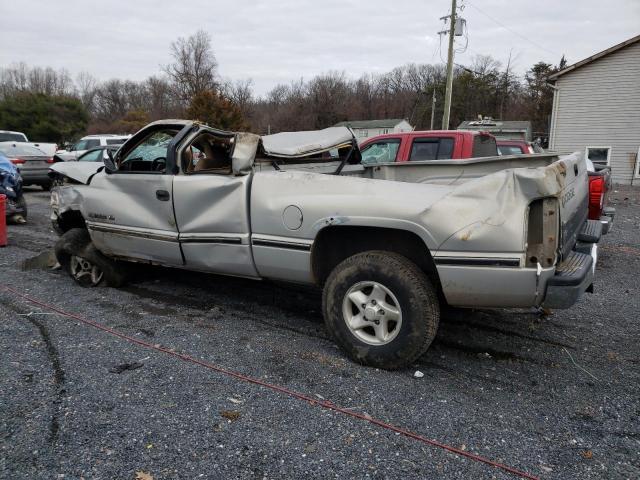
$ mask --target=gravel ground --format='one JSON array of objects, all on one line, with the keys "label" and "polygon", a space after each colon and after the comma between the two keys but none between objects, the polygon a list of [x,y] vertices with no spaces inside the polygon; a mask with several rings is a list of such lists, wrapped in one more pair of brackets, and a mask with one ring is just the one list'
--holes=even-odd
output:
[{"label": "gravel ground", "polygon": [[[321,318],[319,293],[300,288],[157,268],[141,269],[134,281],[121,289],[81,289],[60,271],[34,267],[56,240],[48,222],[48,195],[34,188],[28,191],[29,224],[9,227],[10,245],[0,251],[0,283],[137,338],[358,411],[431,438],[548,479],[640,479],[639,311],[638,274],[640,267],[640,189],[618,186],[611,199],[617,210],[615,228],[601,243],[595,294],[585,296],[574,308],[543,317],[531,311],[457,311],[446,314],[435,343],[412,369],[390,372],[358,366],[347,360],[328,338]],[[517,478],[511,474],[357,420],[125,341],[64,316],[52,314],[0,289],[0,478],[134,479],[139,471],[156,479],[187,478]],[[139,367],[116,373],[118,366],[137,363]],[[424,373],[424,378],[414,378],[415,369]]]}]

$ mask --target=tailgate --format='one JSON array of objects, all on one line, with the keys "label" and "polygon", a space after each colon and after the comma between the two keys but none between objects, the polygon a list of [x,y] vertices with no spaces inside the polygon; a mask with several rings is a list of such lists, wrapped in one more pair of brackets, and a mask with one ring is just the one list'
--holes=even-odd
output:
[{"label": "tailgate", "polygon": [[581,154],[573,154],[563,157],[548,168],[554,168],[558,174],[557,178],[561,189],[557,196],[560,210],[560,251],[562,259],[566,259],[576,242],[577,236],[588,216],[588,205],[589,191],[588,174],[585,162]]}]

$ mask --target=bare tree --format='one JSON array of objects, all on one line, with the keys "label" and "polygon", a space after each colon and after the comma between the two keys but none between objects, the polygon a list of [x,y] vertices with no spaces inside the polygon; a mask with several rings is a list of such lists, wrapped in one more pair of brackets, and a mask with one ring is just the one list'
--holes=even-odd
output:
[{"label": "bare tree", "polygon": [[87,110],[91,115],[94,111],[95,105],[95,98],[97,93],[98,81],[89,72],[80,72],[76,78],[76,87],[78,96]]},{"label": "bare tree", "polygon": [[29,67],[23,62],[2,69],[0,72],[0,94],[3,98],[14,94],[18,92],[23,92],[36,93],[50,95],[64,95],[71,96],[74,92],[74,87],[73,82],[68,72],[63,69],[57,71],[49,67],[44,68],[40,67]]},{"label": "bare tree", "polygon": [[245,80],[239,80],[235,81],[227,80],[221,84],[219,88],[222,96],[226,98],[239,108],[245,116],[247,114],[253,100],[252,81],[250,78]]},{"label": "bare tree", "polygon": [[181,37],[171,44],[171,52],[174,62],[162,68],[173,82],[182,99],[187,102],[195,95],[208,90],[215,90],[217,85],[217,62],[211,46],[211,36],[203,30],[199,30],[193,35],[187,38]]},{"label": "bare tree", "polygon": [[151,76],[145,81],[146,97],[146,108],[152,120],[170,117],[174,118],[182,115],[183,108],[180,103],[180,99],[176,98],[175,91],[166,77],[159,77]]}]

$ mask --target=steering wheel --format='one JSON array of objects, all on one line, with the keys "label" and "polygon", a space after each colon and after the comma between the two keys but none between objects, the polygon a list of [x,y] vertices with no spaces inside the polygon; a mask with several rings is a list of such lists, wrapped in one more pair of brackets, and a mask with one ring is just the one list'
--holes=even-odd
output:
[{"label": "steering wheel", "polygon": [[152,162],[151,167],[151,171],[161,171],[165,169],[166,167],[166,157],[156,157]]}]

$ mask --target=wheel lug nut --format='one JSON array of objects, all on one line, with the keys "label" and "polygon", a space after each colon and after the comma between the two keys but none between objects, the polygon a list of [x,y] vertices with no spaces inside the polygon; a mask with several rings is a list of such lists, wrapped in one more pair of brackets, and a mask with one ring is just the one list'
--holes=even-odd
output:
[{"label": "wheel lug nut", "polygon": [[375,320],[374,322],[377,326],[378,324],[379,326],[380,322],[379,320]]},{"label": "wheel lug nut", "polygon": [[371,304],[374,305],[376,305],[376,300],[371,300]]},{"label": "wheel lug nut", "polygon": [[379,311],[378,309],[378,314],[383,315],[385,314],[385,311],[381,309]]},{"label": "wheel lug nut", "polygon": [[362,308],[366,308],[366,304],[363,303],[362,306]]}]

